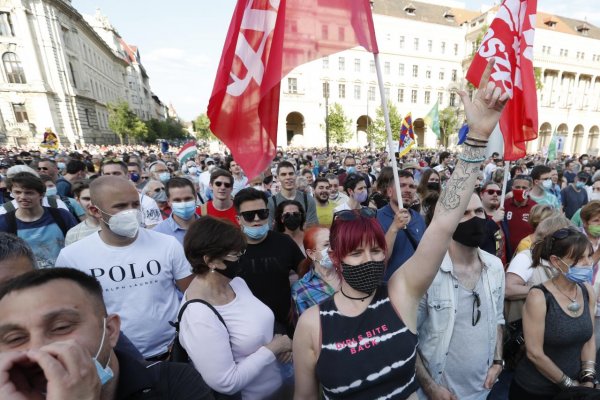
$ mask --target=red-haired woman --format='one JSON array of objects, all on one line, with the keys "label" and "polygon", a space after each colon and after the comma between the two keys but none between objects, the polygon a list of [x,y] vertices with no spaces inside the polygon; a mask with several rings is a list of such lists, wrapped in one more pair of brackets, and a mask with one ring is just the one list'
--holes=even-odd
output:
[{"label": "red-haired woman", "polygon": [[339,289],[340,280],[334,268],[329,255],[329,238],[330,232],[328,228],[323,226],[314,226],[307,229],[304,234],[304,247],[306,251],[307,258],[300,264],[298,272],[301,278],[293,284],[291,288],[295,309],[296,316],[300,315],[307,309],[314,305],[319,304],[334,294],[335,291]]},{"label": "red-haired woman", "polygon": [[[503,107],[508,97],[488,81],[493,65],[491,61],[482,77],[480,87],[472,103],[465,93],[461,92],[469,125],[470,133],[455,169],[437,205],[434,217],[414,255],[395,271],[386,285],[381,285],[386,259],[386,243],[384,234],[375,217],[376,212],[367,208],[342,211],[335,216],[330,235],[331,258],[341,280],[340,290],[324,302],[305,311],[299,319],[293,342],[293,352],[295,375],[295,400],[319,399],[319,385],[327,399],[416,399],[417,382],[415,375],[417,344],[417,315],[419,302],[433,280],[449,246],[451,238],[470,200],[485,152],[487,140],[499,119]],[[408,210],[401,210],[396,217],[400,220],[408,218]]]}]

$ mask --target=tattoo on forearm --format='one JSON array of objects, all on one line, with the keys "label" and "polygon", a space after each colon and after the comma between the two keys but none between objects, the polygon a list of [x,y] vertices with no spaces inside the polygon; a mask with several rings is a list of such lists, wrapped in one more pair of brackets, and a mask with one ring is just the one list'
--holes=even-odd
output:
[{"label": "tattoo on forearm", "polygon": [[459,160],[455,169],[442,194],[439,204],[444,211],[455,210],[460,204],[461,196],[471,195],[467,191],[467,181],[475,174],[479,173],[480,163],[469,163]]}]

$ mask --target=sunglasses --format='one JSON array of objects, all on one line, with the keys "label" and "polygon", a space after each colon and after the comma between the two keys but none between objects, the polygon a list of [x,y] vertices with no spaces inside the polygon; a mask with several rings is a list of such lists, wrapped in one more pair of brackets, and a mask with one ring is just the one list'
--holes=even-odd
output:
[{"label": "sunglasses", "polygon": [[166,191],[165,190],[164,188],[157,188],[153,190],[155,193],[158,193],[162,191]]},{"label": "sunglasses", "polygon": [[232,184],[227,182],[217,181],[216,181],[212,184],[218,187],[224,186],[226,188],[231,188],[232,186]]},{"label": "sunglasses", "polygon": [[290,216],[301,217],[302,215],[302,213],[298,212],[288,212],[281,215],[285,218]]},{"label": "sunglasses", "polygon": [[480,310],[481,302],[479,294],[474,289],[472,293],[474,297],[472,313],[472,326],[476,326],[479,321],[481,317],[481,312]]},{"label": "sunglasses", "polygon": [[254,210],[242,212],[240,214],[246,222],[254,222],[257,215],[260,220],[264,220],[268,218],[269,216],[269,210],[267,209],[257,209],[259,210]]},{"label": "sunglasses", "polygon": [[46,171],[49,169],[46,167],[38,167],[37,170],[40,171]]},{"label": "sunglasses", "polygon": [[336,212],[333,217],[334,221],[338,220],[345,221],[350,221],[358,219],[359,217],[376,218],[377,212],[371,208],[363,207],[357,210],[344,210]]},{"label": "sunglasses", "polygon": [[503,193],[502,192],[501,190],[485,189],[487,190],[483,191],[489,195],[493,195],[495,194],[499,196]]}]

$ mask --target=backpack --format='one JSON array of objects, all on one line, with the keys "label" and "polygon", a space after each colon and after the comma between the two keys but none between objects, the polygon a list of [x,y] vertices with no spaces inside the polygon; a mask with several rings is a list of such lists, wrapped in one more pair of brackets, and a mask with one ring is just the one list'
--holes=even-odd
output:
[{"label": "backpack", "polygon": [[[179,339],[180,329],[180,323],[184,312],[190,303],[201,303],[205,305],[216,315],[227,331],[228,331],[225,321],[216,309],[209,303],[201,299],[194,299],[187,301],[182,305],[177,317],[177,321],[169,321],[170,325],[174,327],[176,331],[175,337],[168,360],[169,362],[189,363],[190,359],[188,354],[181,344]],[[213,391],[214,396],[216,400],[224,400],[228,399],[233,400],[241,400],[241,393],[230,395],[221,394],[217,392]]]},{"label": "backpack", "polygon": [[[308,213],[308,196],[306,192],[303,192],[304,210],[307,215]],[[278,209],[277,208],[278,202],[277,204],[276,196],[274,195],[270,198],[272,198],[274,207],[274,210]]]},{"label": "backpack", "polygon": [[[80,218],[77,214],[75,209],[71,204],[67,196],[61,196],[55,195],[57,196],[46,197],[50,208],[59,209],[57,198],[60,198],[66,206],[69,212],[74,216],[75,220],[80,222]],[[11,200],[2,204],[2,206],[6,211],[8,213],[16,210]]]},{"label": "backpack", "polygon": [[[49,211],[54,221],[58,226],[63,234],[65,238],[67,233],[69,229],[66,222],[63,219],[60,213],[58,208],[46,207],[42,207]],[[6,203],[12,205],[12,211],[7,211],[6,216],[7,229],[6,232],[12,234],[17,235],[17,224],[16,211],[11,203]]]}]

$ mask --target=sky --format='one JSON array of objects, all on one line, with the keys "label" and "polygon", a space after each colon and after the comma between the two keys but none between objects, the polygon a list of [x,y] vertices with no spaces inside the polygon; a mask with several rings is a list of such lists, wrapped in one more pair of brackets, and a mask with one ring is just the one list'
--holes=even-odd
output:
[{"label": "sky", "polygon": [[[172,103],[181,118],[190,120],[205,112],[212,89],[224,42],[236,1],[232,0],[172,0],[168,3],[156,0],[72,0],[73,6],[83,14],[95,14],[97,7],[106,15],[125,41],[139,48],[142,63],[150,76],[150,84],[154,93],[166,104]],[[595,5],[596,1],[584,0],[538,0],[538,10],[573,18],[586,19],[595,26],[600,26],[600,9]],[[465,0],[467,8],[476,10],[492,1]]]}]

